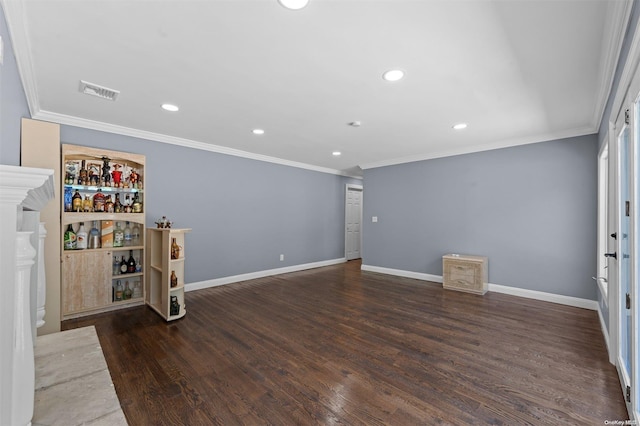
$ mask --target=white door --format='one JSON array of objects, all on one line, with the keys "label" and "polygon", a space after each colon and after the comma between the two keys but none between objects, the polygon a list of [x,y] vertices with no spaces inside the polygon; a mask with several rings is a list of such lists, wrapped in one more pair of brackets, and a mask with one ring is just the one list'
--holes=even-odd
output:
[{"label": "white door", "polygon": [[361,258],[361,232],[362,206],[363,190],[362,186],[356,185],[347,185],[346,189],[345,214],[345,256],[347,260],[351,260]]}]

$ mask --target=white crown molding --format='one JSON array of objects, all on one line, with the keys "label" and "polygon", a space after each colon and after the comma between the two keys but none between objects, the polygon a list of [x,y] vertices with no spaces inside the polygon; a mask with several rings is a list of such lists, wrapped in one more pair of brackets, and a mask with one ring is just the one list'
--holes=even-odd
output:
[{"label": "white crown molding", "polygon": [[441,151],[380,161],[359,165],[363,170],[401,164],[453,156],[473,153],[518,146],[545,142],[573,137],[588,135],[597,133],[597,128],[588,126],[539,136],[505,140],[486,144]]},{"label": "white crown molding", "polygon": [[[598,305],[597,301],[532,290],[489,283],[488,290],[492,292],[507,294],[520,297],[544,301],[593,310],[598,310]],[[439,283],[443,282],[442,276],[432,275],[428,274],[367,265],[363,264],[360,270],[398,276]]]},{"label": "white crown molding", "polygon": [[622,0],[607,3],[607,15],[604,30],[604,37],[602,41],[602,47],[603,57],[601,61],[599,92],[598,91],[594,112],[593,121],[598,129],[600,128],[604,113],[613,85],[615,74],[626,32],[629,25],[633,4],[633,0]]},{"label": "white crown molding", "polygon": [[255,160],[304,169],[318,172],[355,178],[359,176],[354,176],[339,170],[312,165],[240,150],[208,143],[151,132],[72,116],[52,112],[44,110],[40,110],[32,114],[32,118],[45,121],[99,131],[127,136],[180,146]]},{"label": "white crown molding", "polygon": [[305,270],[338,264],[346,262],[346,258],[340,258],[331,260],[295,265],[286,267],[260,271],[232,276],[225,277],[204,281],[187,284],[185,284],[185,291],[192,291],[229,284],[261,278],[276,275]]},{"label": "white crown molding", "polygon": [[21,204],[26,208],[31,210],[38,211],[42,209],[54,195],[54,171],[49,169],[36,168],[7,165],[2,164],[0,167],[0,202],[5,203]]},{"label": "white crown molding", "polygon": [[37,94],[37,85],[34,71],[33,70],[33,59],[31,55],[32,50],[27,35],[27,27],[24,9],[25,2],[22,0],[0,0],[0,4],[3,8],[13,50],[24,91],[31,116],[40,109],[39,100]]}]

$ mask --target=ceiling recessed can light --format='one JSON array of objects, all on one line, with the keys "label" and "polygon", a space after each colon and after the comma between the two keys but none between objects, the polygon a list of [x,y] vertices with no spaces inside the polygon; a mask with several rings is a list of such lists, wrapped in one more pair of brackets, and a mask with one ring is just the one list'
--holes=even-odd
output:
[{"label": "ceiling recessed can light", "polygon": [[340,156],[341,154],[341,152],[339,151],[336,151],[332,152],[332,155],[335,156]]},{"label": "ceiling recessed can light", "polygon": [[265,133],[266,132],[262,129],[254,129],[253,128],[252,133],[256,135],[261,135]]},{"label": "ceiling recessed can light", "polygon": [[303,8],[308,4],[309,0],[278,0],[279,3],[284,7],[291,10],[298,10]]},{"label": "ceiling recessed can light", "polygon": [[392,82],[397,81],[403,78],[404,77],[404,73],[403,71],[398,69],[397,69],[386,71],[383,75],[384,80]]},{"label": "ceiling recessed can light", "polygon": [[362,123],[359,121],[352,121],[354,122],[349,122],[348,125],[352,127],[360,127]]},{"label": "ceiling recessed can light", "polygon": [[467,124],[465,123],[458,123],[453,126],[453,129],[457,130],[461,130],[467,128]]},{"label": "ceiling recessed can light", "polygon": [[177,112],[179,109],[179,107],[175,105],[167,103],[165,103],[161,105],[162,109],[172,112]]}]

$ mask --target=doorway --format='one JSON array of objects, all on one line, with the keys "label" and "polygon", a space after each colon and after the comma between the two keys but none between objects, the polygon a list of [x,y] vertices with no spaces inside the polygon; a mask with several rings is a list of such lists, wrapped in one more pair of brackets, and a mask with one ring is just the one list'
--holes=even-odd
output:
[{"label": "doorway", "polygon": [[361,230],[362,224],[363,185],[346,184],[345,209],[345,257],[347,261],[361,258],[362,234]]}]

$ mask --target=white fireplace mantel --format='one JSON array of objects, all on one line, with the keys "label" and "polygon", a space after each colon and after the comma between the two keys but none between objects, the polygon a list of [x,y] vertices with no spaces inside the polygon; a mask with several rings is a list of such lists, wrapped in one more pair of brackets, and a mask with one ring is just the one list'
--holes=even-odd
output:
[{"label": "white fireplace mantel", "polygon": [[0,291],[2,295],[0,299],[0,424],[23,425],[30,424],[33,413],[33,397],[35,384],[33,380],[35,369],[34,365],[30,305],[27,300],[30,292],[28,265],[32,264],[35,251],[25,239],[21,227],[22,211],[39,211],[55,196],[54,170],[4,165],[0,165]]}]

